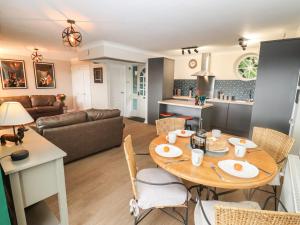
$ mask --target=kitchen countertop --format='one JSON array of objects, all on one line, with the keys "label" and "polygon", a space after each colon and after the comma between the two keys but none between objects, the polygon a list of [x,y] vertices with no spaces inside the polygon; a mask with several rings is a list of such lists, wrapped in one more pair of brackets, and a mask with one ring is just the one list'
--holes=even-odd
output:
[{"label": "kitchen countertop", "polygon": [[[216,102],[221,103],[235,104],[246,105],[252,105],[255,103],[253,102],[246,101],[240,100],[236,100],[234,101],[230,100],[226,100],[214,98],[215,99],[207,99],[206,101],[210,103]],[[173,96],[173,99],[180,101],[192,101],[190,102],[194,101],[194,98],[191,98],[187,96]]]},{"label": "kitchen countertop", "polygon": [[176,106],[192,108],[199,109],[203,109],[208,108],[213,106],[213,104],[207,103],[202,106],[200,105],[195,105],[193,101],[188,101],[172,99],[170,99],[166,100],[158,101],[159,104],[173,105]]}]

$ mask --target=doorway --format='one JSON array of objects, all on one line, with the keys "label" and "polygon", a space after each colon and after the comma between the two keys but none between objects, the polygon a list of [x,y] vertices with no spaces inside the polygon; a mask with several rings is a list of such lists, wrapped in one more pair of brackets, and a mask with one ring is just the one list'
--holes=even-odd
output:
[{"label": "doorway", "polygon": [[134,120],[141,122],[144,122],[145,118],[146,110],[146,71],[145,64],[140,64],[138,65],[133,65],[131,71],[131,93],[131,98],[130,117]]},{"label": "doorway", "polygon": [[117,64],[111,63],[108,66],[109,84],[110,82],[109,89],[109,93],[110,99],[109,97],[110,104],[109,102],[110,108],[120,109],[121,113],[122,116],[126,116],[125,104],[126,100],[125,98],[126,88],[125,81],[126,83],[126,66],[121,64]]},{"label": "doorway", "polygon": [[91,108],[91,103],[90,82],[90,73],[89,66],[87,65],[85,66],[74,66],[72,69],[72,80],[73,86],[72,84],[73,98],[73,108],[77,110],[84,110],[90,108]]}]

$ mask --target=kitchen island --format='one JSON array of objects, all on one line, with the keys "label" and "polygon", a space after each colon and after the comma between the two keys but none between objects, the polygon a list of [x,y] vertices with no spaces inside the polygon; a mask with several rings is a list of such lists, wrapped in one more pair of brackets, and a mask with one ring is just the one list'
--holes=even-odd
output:
[{"label": "kitchen island", "polygon": [[193,129],[195,129],[199,126],[201,117],[203,120],[203,128],[207,130],[211,130],[211,119],[213,104],[207,103],[203,105],[195,105],[193,101],[189,101],[172,99],[167,99],[169,100],[164,100],[158,101],[159,107],[159,113],[165,113],[163,112],[173,113],[177,115],[189,116],[193,116],[193,120],[188,123],[192,125]]}]

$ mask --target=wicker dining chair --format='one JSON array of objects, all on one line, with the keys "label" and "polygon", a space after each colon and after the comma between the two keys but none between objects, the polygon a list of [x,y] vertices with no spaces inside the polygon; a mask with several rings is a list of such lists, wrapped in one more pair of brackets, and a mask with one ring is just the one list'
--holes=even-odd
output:
[{"label": "wicker dining chair", "polygon": [[[284,212],[280,212],[264,210],[261,210],[260,205],[256,202],[251,201],[235,202],[228,202],[211,200],[207,201],[199,200],[196,205],[194,213],[194,219],[195,225],[300,225],[300,213],[289,213],[283,203],[279,199],[275,198],[275,200],[281,205]],[[264,204],[263,209],[265,209],[267,205],[268,200]]]},{"label": "wicker dining chair", "polygon": [[156,120],[156,125],[157,135],[166,134],[168,134],[168,132],[176,130],[184,130],[185,128],[185,119],[183,118],[166,118],[162,119]]},{"label": "wicker dining chair", "polygon": [[[136,166],[135,153],[133,148],[131,135],[128,135],[124,140],[124,149],[126,160],[128,165],[133,195],[133,199],[130,200],[130,211],[134,217],[134,225],[136,225],[142,221],[152,210],[159,209],[175,219],[186,225],[188,224],[188,202],[191,196],[188,190],[180,179],[160,168],[147,168],[138,171]],[[185,208],[185,213],[183,214],[177,211],[175,208]],[[166,208],[173,208],[173,212],[168,212]]]},{"label": "wicker dining chair", "polygon": [[234,208],[221,206],[215,206],[216,221],[215,224],[218,225],[300,225],[300,213],[295,213],[279,212],[263,210],[249,209]]},{"label": "wicker dining chair", "polygon": [[[259,188],[255,189],[258,190],[273,194],[277,197],[277,186],[281,186],[280,178],[282,175],[281,171],[284,165],[288,155],[292,148],[295,141],[295,139],[285,134],[278,131],[274,130],[268,128],[254,127],[253,132],[252,139],[256,144],[267,152],[272,157],[273,157],[278,166],[278,172],[274,179],[267,185],[272,185],[273,193]],[[276,201],[275,202],[275,209],[277,208]]]},{"label": "wicker dining chair", "polygon": [[253,131],[252,140],[260,147],[270,154],[274,159],[278,165],[278,170],[281,170],[283,166],[288,154],[291,150],[295,141],[295,139],[285,134],[278,131],[274,130],[268,128],[254,127]]}]

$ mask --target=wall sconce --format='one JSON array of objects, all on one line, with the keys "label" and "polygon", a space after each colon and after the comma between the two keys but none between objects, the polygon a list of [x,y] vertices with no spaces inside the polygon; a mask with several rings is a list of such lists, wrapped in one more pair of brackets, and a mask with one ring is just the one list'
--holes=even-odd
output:
[{"label": "wall sconce", "polygon": [[35,63],[40,62],[43,60],[43,56],[39,53],[37,48],[35,48],[33,54],[32,52],[31,58]]}]

